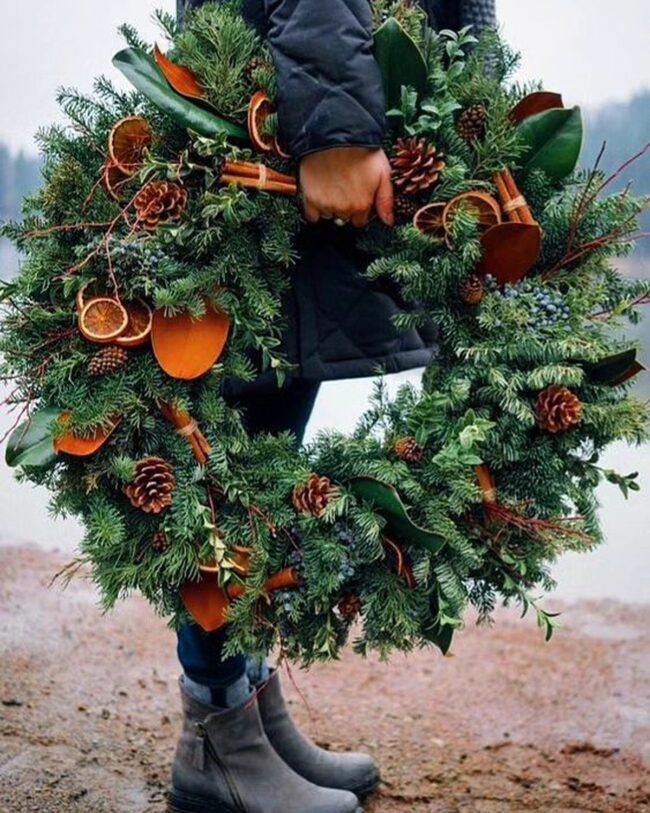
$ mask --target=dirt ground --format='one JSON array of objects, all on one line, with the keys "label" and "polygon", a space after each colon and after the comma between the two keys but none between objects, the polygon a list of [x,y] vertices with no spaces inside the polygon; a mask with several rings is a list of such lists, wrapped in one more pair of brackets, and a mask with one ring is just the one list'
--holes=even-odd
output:
[{"label": "dirt ground", "polygon": [[[546,646],[535,626],[503,612],[492,630],[469,628],[459,638],[452,659],[424,651],[383,665],[348,654],[339,662],[304,673],[293,669],[293,678],[310,705],[304,704],[286,673],[283,681],[297,719],[320,744],[334,748],[368,748],[382,764],[384,780],[380,792],[366,806],[367,813],[518,813],[522,811],[612,813],[650,810],[650,629],[648,607],[606,603],[584,603],[567,608],[562,631]],[[101,617],[91,585],[79,580],[64,591],[46,585],[65,560],[63,556],[23,547],[0,549],[0,813],[162,813],[170,760],[179,721],[173,636],[140,599],[130,600],[111,616]]]}]

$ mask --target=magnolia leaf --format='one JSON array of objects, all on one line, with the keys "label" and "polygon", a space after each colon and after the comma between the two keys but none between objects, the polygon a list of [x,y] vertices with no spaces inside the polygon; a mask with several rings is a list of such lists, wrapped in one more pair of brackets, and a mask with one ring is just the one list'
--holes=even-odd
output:
[{"label": "magnolia leaf", "polygon": [[381,71],[385,93],[387,109],[399,108],[402,96],[402,86],[412,87],[420,97],[426,92],[428,75],[426,63],[423,54],[415,42],[394,17],[390,17],[375,33],[375,56]]},{"label": "magnolia leaf", "polygon": [[206,93],[204,89],[200,84],[194,72],[188,68],[174,63],[164,54],[156,44],[154,48],[154,57],[157,64],[170,85],[176,92],[186,97],[204,100],[206,99]]},{"label": "magnolia leaf", "polygon": [[645,370],[644,366],[637,360],[637,353],[636,349],[630,349],[585,366],[586,375],[592,383],[614,386],[623,384]]},{"label": "magnolia leaf", "polygon": [[207,137],[213,138],[221,134],[243,141],[248,141],[248,135],[246,130],[220,117],[178,94],[169,84],[152,57],[141,49],[127,48],[115,55],[113,63],[135,87],[140,92],[152,103],[181,126]]},{"label": "magnolia leaf", "polygon": [[57,457],[54,447],[53,427],[55,422],[61,413],[60,409],[52,407],[45,407],[37,412],[27,421],[19,425],[13,432],[9,438],[5,453],[5,461],[9,467],[19,467],[45,468],[52,464]]},{"label": "magnolia leaf", "polygon": [[414,523],[408,514],[407,510],[397,491],[393,486],[371,477],[357,477],[350,481],[350,487],[355,496],[369,503],[380,515],[384,517],[390,530],[394,532],[398,539],[428,550],[431,554],[437,554],[445,546],[445,541],[441,536]]},{"label": "magnolia leaf", "polygon": [[430,613],[431,617],[436,619],[427,627],[423,629],[423,636],[440,649],[443,655],[447,655],[451,648],[455,631],[455,626],[449,623],[445,623],[444,618],[441,618],[439,600],[435,593],[431,595],[430,604]]},{"label": "magnolia leaf", "polygon": [[551,109],[529,117],[519,124],[517,129],[527,149],[522,158],[522,172],[528,173],[536,169],[542,170],[551,180],[559,181],[565,178],[573,172],[578,162],[583,142],[583,124],[581,111],[578,106],[571,109]]},{"label": "magnolia leaf", "polygon": [[510,114],[511,121],[516,124],[521,122],[533,115],[552,109],[564,108],[564,104],[562,96],[556,93],[545,91],[537,91],[529,94],[522,99],[512,110]]}]

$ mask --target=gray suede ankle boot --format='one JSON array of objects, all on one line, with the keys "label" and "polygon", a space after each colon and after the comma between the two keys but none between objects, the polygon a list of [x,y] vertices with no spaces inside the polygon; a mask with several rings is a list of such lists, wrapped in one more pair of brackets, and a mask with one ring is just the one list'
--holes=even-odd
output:
[{"label": "gray suede ankle boot", "polygon": [[362,813],[356,796],[350,792],[320,787],[307,781],[288,767],[271,746],[264,732],[255,698],[240,707],[224,710],[201,703],[190,695],[180,683],[184,714],[183,731],[178,744],[172,770],[172,787],[169,797],[168,813]]},{"label": "gray suede ankle boot", "polygon": [[351,791],[361,799],[370,794],[378,785],[380,778],[379,771],[374,761],[369,755],[361,753],[335,753],[319,748],[304,736],[297,728],[291,718],[282,694],[279,676],[277,670],[258,692],[258,702],[264,730],[273,748],[292,769],[306,779],[319,786]]}]

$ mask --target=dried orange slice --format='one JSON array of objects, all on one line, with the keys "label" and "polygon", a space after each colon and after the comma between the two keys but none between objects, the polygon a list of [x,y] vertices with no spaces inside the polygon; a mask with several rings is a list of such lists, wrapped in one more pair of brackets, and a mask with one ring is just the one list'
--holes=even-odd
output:
[{"label": "dried orange slice", "polygon": [[150,307],[141,300],[135,302],[125,303],[125,307],[128,317],[128,323],[125,329],[116,339],[115,343],[123,347],[135,347],[140,346],[148,341],[151,332],[153,320],[153,313]]},{"label": "dried orange slice", "polygon": [[264,133],[264,126],[269,116],[273,114],[273,107],[269,98],[265,92],[260,90],[255,93],[251,99],[248,111],[248,130],[251,141],[256,149],[262,152],[272,152],[275,148],[276,141],[274,136],[270,136]]},{"label": "dried orange slice", "polygon": [[153,135],[150,125],[146,119],[138,116],[124,118],[114,126],[109,136],[109,147],[110,163],[124,175],[131,176],[139,170],[142,164],[145,149],[152,143]]},{"label": "dried orange slice", "polygon": [[461,205],[473,210],[477,218],[480,228],[485,230],[501,223],[502,219],[500,206],[497,200],[485,192],[474,191],[458,195],[448,202],[443,213],[443,225],[446,231],[449,231],[450,224]]},{"label": "dried orange slice", "polygon": [[433,237],[444,237],[443,218],[443,214],[445,207],[445,203],[434,203],[426,205],[416,212],[413,221],[413,225],[423,234]]},{"label": "dried orange slice", "polygon": [[92,279],[81,286],[76,295],[75,299],[78,315],[80,315],[84,307],[90,299],[95,298],[102,295],[98,289],[98,284],[96,280]]},{"label": "dried orange slice", "polygon": [[122,196],[123,188],[130,181],[130,176],[124,174],[109,158],[102,168],[102,184],[107,193],[115,200],[119,201]]},{"label": "dried orange slice", "polygon": [[107,297],[96,297],[90,299],[84,306],[78,318],[79,329],[83,336],[90,341],[98,343],[106,343],[114,340],[123,333],[128,324],[128,315],[125,309],[117,300]]},{"label": "dried orange slice", "polygon": [[[104,444],[118,425],[120,421],[120,417],[116,417],[111,420],[111,425],[109,429],[105,430],[99,427],[91,437],[81,437],[76,435],[70,431],[55,439],[53,444],[54,450],[58,453],[64,453],[80,457],[86,457],[98,451]],[[58,421],[64,425],[70,422],[71,417],[71,413],[66,411],[59,416]]]},{"label": "dried orange slice", "polygon": [[281,158],[289,160],[293,157],[284,150],[277,136],[274,139],[274,146],[273,148],[275,153]]}]

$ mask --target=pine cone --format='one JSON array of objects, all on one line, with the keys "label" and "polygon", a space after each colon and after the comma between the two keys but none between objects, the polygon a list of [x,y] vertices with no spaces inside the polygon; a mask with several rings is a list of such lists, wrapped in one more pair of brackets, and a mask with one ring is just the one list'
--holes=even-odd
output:
[{"label": "pine cone", "polygon": [[481,104],[476,104],[463,111],[458,120],[456,126],[458,134],[467,142],[472,142],[481,139],[485,134],[487,116],[485,107]]},{"label": "pine cone", "polygon": [[160,457],[152,456],[139,461],[136,465],[134,478],[132,482],[125,487],[124,491],[134,507],[139,508],[147,513],[158,514],[171,504],[173,491],[175,486],[175,479],[172,466]]},{"label": "pine cone", "polygon": [[471,275],[464,284],[461,289],[461,299],[466,303],[470,305],[477,305],[482,302],[484,295],[484,284],[482,278],[476,275]]},{"label": "pine cone", "polygon": [[245,74],[246,78],[249,82],[253,82],[255,71],[262,69],[267,69],[271,70],[273,66],[268,59],[260,56],[256,56],[249,62],[245,69]]},{"label": "pine cone", "polygon": [[443,154],[438,152],[435,146],[429,144],[424,138],[412,137],[404,139],[399,139],[395,146],[395,153],[391,160],[392,172],[392,178],[398,194],[415,195],[428,191],[439,181],[440,175],[446,165]]},{"label": "pine cone", "polygon": [[88,373],[93,376],[103,376],[112,374],[122,367],[128,361],[128,354],[125,349],[117,346],[109,346],[100,350],[94,354],[88,365]]},{"label": "pine cone", "polygon": [[158,530],[154,535],[152,539],[151,544],[152,548],[158,553],[164,553],[169,547],[169,541],[164,531]]},{"label": "pine cone", "polygon": [[402,223],[406,223],[412,221],[418,210],[424,205],[423,201],[415,197],[410,197],[406,195],[397,195],[395,199],[395,214],[397,222]]},{"label": "pine cone", "polygon": [[361,613],[362,609],[362,602],[358,595],[351,593],[342,597],[338,604],[338,608],[340,613],[344,618],[353,619]]},{"label": "pine cone", "polygon": [[293,506],[297,512],[317,517],[322,516],[327,506],[338,494],[338,490],[333,484],[329,478],[312,473],[309,477],[307,483],[296,487],[293,492],[292,499]]},{"label": "pine cone", "polygon": [[553,434],[564,432],[581,422],[582,416],[582,405],[578,397],[567,388],[553,385],[540,392],[536,406],[536,413],[539,424],[542,429]]},{"label": "pine cone", "polygon": [[153,230],[161,225],[179,222],[186,207],[188,196],[186,189],[178,184],[172,182],[152,181],[143,187],[134,200],[134,205],[137,215],[138,225],[147,230]]},{"label": "pine cone", "polygon": [[393,448],[397,457],[406,462],[416,464],[422,461],[424,453],[423,447],[411,436],[406,436],[395,441]]}]

